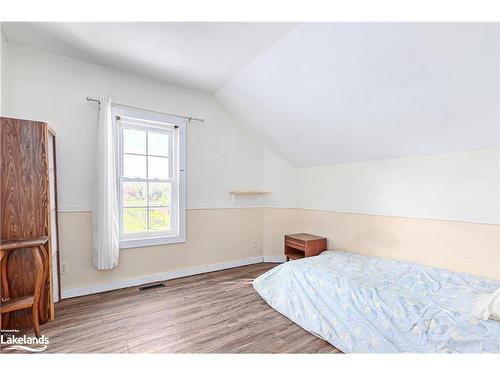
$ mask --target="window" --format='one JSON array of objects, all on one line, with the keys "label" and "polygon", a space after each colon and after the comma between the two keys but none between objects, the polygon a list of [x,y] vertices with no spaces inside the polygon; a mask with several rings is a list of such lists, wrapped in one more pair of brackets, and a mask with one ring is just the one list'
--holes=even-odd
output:
[{"label": "window", "polygon": [[117,151],[117,172],[120,221],[120,248],[126,248],[180,242],[185,241],[185,122],[178,117],[118,107],[112,109],[116,125]]}]

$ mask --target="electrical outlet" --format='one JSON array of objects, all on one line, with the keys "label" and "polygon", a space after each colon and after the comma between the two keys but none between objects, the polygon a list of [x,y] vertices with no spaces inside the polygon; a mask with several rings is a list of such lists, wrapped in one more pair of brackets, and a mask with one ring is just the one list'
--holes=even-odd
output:
[{"label": "electrical outlet", "polygon": [[64,262],[62,262],[60,266],[61,275],[62,274],[68,274],[69,272],[69,268],[68,263]]},{"label": "electrical outlet", "polygon": [[257,241],[258,240],[254,239],[252,241],[252,247],[255,248],[257,247]]}]

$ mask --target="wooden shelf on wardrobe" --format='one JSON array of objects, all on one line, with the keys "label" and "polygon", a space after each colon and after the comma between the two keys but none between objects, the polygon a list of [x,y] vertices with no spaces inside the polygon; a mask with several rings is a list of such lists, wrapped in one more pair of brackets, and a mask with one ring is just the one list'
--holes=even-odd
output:
[{"label": "wooden shelf on wardrobe", "polygon": [[34,297],[35,296],[32,295],[28,296],[24,296],[22,297],[9,299],[5,301],[2,301],[2,304],[0,308],[0,313],[3,313],[2,314],[23,309],[30,308],[33,306],[34,301]]}]

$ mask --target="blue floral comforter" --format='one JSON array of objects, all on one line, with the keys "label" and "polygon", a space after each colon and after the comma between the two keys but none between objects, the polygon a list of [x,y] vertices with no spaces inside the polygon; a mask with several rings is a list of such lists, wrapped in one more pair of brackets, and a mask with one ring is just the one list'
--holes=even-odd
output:
[{"label": "blue floral comforter", "polygon": [[357,352],[361,353],[420,352],[424,353],[453,352],[465,353],[488,352],[500,353],[500,322],[491,320],[483,321],[474,318],[471,314],[476,296],[481,293],[491,293],[500,286],[500,282],[482,277],[419,265],[339,251],[327,251],[318,256],[284,263],[257,278],[252,285],[270,306],[308,331],[322,338],[346,353]]}]

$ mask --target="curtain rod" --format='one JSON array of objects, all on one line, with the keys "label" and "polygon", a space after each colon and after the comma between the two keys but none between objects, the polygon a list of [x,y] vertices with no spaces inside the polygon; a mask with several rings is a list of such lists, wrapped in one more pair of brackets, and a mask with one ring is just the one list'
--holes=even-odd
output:
[{"label": "curtain rod", "polygon": [[[190,122],[193,121],[198,121],[202,123],[206,122],[205,121],[204,119],[200,118],[191,117],[187,116],[179,115],[163,112],[154,111],[136,107],[121,104],[117,103],[113,103],[119,106],[137,110],[152,112],[162,114],[171,115],[169,116],[174,116],[186,119]],[[100,100],[90,97],[86,97],[86,100],[89,101],[95,102],[100,104]]]}]

